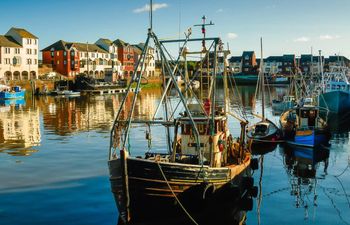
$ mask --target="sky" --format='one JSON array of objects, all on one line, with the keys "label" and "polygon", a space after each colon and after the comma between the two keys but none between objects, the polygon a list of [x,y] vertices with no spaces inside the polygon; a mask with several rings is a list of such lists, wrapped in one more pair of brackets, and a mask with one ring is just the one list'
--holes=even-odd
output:
[{"label": "sky", "polygon": [[[322,50],[322,54],[327,56],[337,54],[344,55],[350,59],[350,0],[209,0],[154,0],[153,29],[160,39],[173,39],[184,36],[183,34],[188,28],[192,27],[192,37],[202,37],[199,27],[193,27],[193,25],[201,23],[201,17],[205,15],[208,21],[212,20],[215,25],[207,28],[207,37],[221,37],[231,51],[232,55],[241,55],[243,50],[254,50],[260,58],[260,37],[263,37],[264,56],[288,54],[310,54],[312,48],[314,54],[318,54],[318,50]],[[24,28],[39,37],[39,48],[42,49],[59,40],[93,43],[101,37],[113,40],[119,38],[130,43],[137,43],[145,41],[149,24],[149,0],[8,0],[0,0],[0,34],[4,34],[12,27],[19,27]]]}]

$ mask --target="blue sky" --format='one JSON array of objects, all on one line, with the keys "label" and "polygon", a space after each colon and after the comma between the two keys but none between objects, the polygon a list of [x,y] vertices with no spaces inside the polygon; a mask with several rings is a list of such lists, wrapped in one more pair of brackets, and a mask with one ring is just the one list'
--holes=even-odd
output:
[{"label": "blue sky", "polygon": [[[310,53],[312,46],[315,54],[320,49],[327,55],[341,54],[350,58],[350,0],[219,0],[205,1],[201,0],[154,0],[154,4],[158,4],[159,8],[154,13],[154,29],[160,38],[178,38],[180,25],[181,34],[190,27],[201,22],[202,15],[213,21],[216,25],[207,28],[207,36],[220,36],[226,44],[228,41],[232,55],[240,55],[243,50],[255,50],[259,57],[259,39],[261,35],[264,40],[264,56],[279,55],[286,53],[293,53],[299,55],[303,53]],[[146,0],[7,0],[0,0],[0,33],[4,34],[12,26],[25,28],[38,36],[41,49],[58,40],[94,43],[100,37],[112,39],[120,38],[131,43],[137,43],[145,40],[148,23],[148,12],[143,8],[150,2]],[[199,28],[193,28],[193,37],[201,36]]]}]

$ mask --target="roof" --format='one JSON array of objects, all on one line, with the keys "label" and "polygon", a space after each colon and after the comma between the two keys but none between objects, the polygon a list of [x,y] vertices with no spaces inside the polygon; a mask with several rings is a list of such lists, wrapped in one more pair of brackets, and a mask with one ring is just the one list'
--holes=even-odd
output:
[{"label": "roof", "polygon": [[[319,62],[319,56],[313,56],[310,54],[305,55],[307,54],[303,55],[301,55],[300,60],[301,63],[310,62],[311,62],[311,58],[313,62]],[[324,60],[324,58],[322,55],[322,60]]]},{"label": "roof", "polygon": [[294,62],[295,58],[295,55],[293,54],[286,54],[281,57],[283,57],[283,61],[286,62],[290,61],[288,62]]},{"label": "roof", "polygon": [[20,44],[15,41],[12,37],[8,36],[0,35],[0,46],[5,47],[23,47]]},{"label": "roof", "polygon": [[242,57],[248,56],[251,57],[255,54],[254,51],[244,51],[242,55]]},{"label": "roof", "polygon": [[113,43],[110,39],[104,38],[100,38],[99,40],[108,45],[112,45]]},{"label": "roof", "polygon": [[266,62],[282,62],[283,59],[282,56],[270,56],[265,59],[263,60]]},{"label": "roof", "polygon": [[233,63],[234,62],[241,62],[242,58],[241,56],[232,56],[229,60],[229,62]]},{"label": "roof", "polygon": [[116,39],[118,40],[113,41],[113,43],[119,46],[123,46],[124,47],[129,45],[129,44],[125,42],[120,39]]},{"label": "roof", "polygon": [[108,53],[108,52],[97,45],[95,44],[82,43],[76,42],[66,42],[62,40],[59,40],[53,44],[41,50],[42,51],[49,51],[53,48],[55,50],[62,50],[66,51],[73,47],[77,49],[79,51],[84,51],[95,52]]},{"label": "roof", "polygon": [[140,55],[141,53],[142,55],[142,49],[137,45],[132,45],[133,48],[135,53]]},{"label": "roof", "polygon": [[29,38],[38,39],[38,37],[37,37],[28,31],[22,28],[17,28],[13,27],[9,30],[14,30],[16,32],[23,38]]}]

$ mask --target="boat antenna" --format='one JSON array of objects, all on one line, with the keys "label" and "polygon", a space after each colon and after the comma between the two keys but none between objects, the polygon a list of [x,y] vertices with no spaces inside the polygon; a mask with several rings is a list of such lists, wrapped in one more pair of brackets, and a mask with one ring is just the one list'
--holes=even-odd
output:
[{"label": "boat antenna", "polygon": [[193,26],[201,26],[201,31],[203,35],[202,45],[203,49],[203,52],[207,51],[206,50],[205,37],[206,39],[206,26],[210,26],[215,24],[211,21],[208,23],[206,23],[206,19],[207,19],[205,15],[203,15],[202,18],[202,24],[197,24]]}]

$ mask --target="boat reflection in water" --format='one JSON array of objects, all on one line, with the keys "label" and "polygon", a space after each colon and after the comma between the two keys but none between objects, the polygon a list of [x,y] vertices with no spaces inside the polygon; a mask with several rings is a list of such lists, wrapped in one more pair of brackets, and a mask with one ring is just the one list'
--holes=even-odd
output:
[{"label": "boat reflection in water", "polygon": [[[295,197],[295,208],[304,208],[305,215],[305,219],[309,218],[308,217],[308,211],[311,206],[317,207],[317,196],[316,187],[319,179],[324,179],[327,174],[328,162],[330,150],[329,149],[323,148],[317,148],[313,149],[297,147],[292,148],[285,146],[283,150],[284,152],[284,164],[287,174],[289,178],[291,191],[290,194]],[[323,163],[323,174],[316,175],[316,171]]]}]

